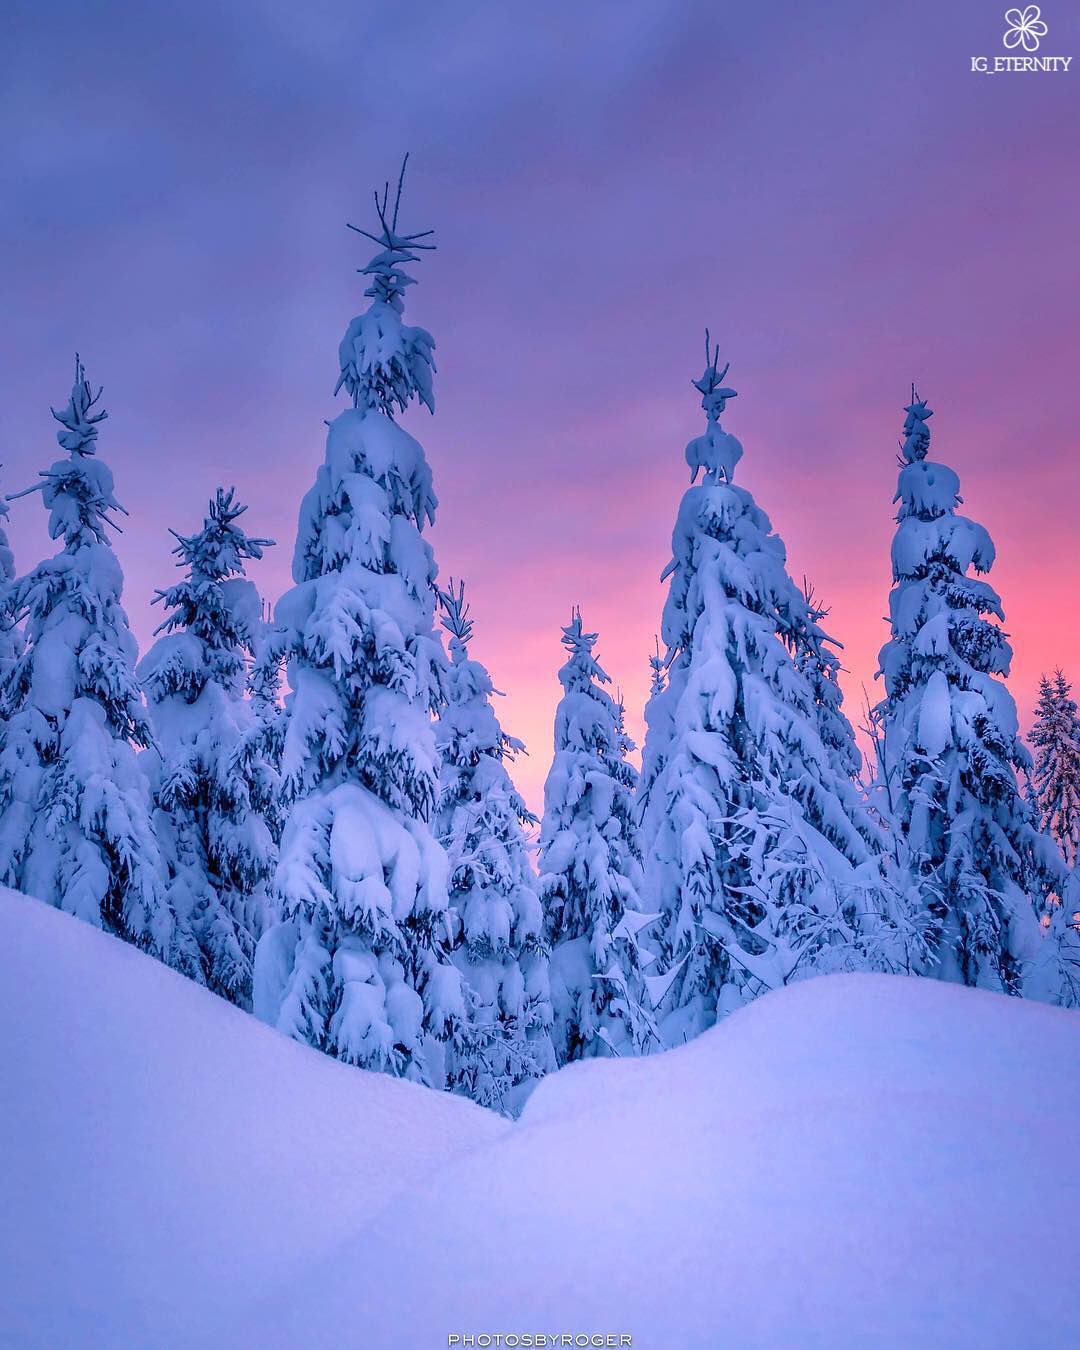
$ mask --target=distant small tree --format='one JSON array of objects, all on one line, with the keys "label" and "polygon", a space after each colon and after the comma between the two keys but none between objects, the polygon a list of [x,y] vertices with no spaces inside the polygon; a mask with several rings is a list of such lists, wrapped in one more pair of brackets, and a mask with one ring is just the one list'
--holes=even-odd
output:
[{"label": "distant small tree", "polygon": [[645,709],[646,734],[636,799],[635,816],[638,827],[645,835],[653,834],[665,809],[665,801],[654,797],[654,787],[661,778],[665,763],[664,756],[672,741],[673,700],[665,696],[668,688],[666,657],[661,651],[659,637],[654,638],[654,651],[648,658],[650,677],[649,695]]},{"label": "distant small tree", "polygon": [[9,510],[6,500],[0,496],[0,687],[21,647],[21,636],[16,623],[14,607],[15,603],[14,584],[15,576],[14,557],[7,535],[6,526]]},{"label": "distant small tree", "polygon": [[519,1087],[556,1066],[551,1039],[552,1014],[547,952],[543,942],[543,914],[525,832],[537,824],[511,780],[509,766],[525,745],[502,729],[491,700],[498,694],[485,667],[468,655],[474,628],[461,584],[440,592],[443,625],[449,635],[450,660],[446,700],[435,729],[442,762],[436,833],[448,856],[455,957],[466,986],[469,1027],[461,1048],[450,1056],[449,1082],[486,1105],[512,1110]]},{"label": "distant small tree", "polygon": [[649,1050],[659,1044],[645,987],[645,970],[652,958],[638,936],[657,916],[644,913],[640,902],[641,854],[634,804],[638,776],[626,757],[634,747],[624,729],[622,709],[604,687],[610,679],[593,654],[597,634],[584,631],[580,612],[575,610],[561,637],[568,657],[558,676],[564,692],[555,714],[554,759],[545,784],[545,808],[540,840],[539,872],[547,941],[551,947],[556,1049],[562,1062],[588,1056]]},{"label": "distant small tree", "polygon": [[1076,868],[1080,855],[1080,719],[1070,685],[1059,668],[1052,678],[1042,676],[1034,726],[1028,738],[1034,750],[1034,771],[1030,781],[1033,802],[1037,811],[1040,828],[1058,843],[1069,868]]}]

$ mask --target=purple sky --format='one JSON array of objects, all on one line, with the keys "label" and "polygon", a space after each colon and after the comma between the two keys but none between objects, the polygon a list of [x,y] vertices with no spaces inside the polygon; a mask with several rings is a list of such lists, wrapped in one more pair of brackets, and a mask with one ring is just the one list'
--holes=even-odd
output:
[{"label": "purple sky", "polygon": [[[55,457],[50,405],[65,401],[76,346],[112,413],[100,443],[132,516],[119,543],[131,620],[142,644],[151,632],[150,595],[171,577],[168,528],[195,529],[214,486],[232,482],[251,505],[250,526],[281,543],[252,575],[272,600],[286,585],[298,503],[321,457],[341,332],[360,307],[366,244],[343,226],[368,223],[370,191],[412,151],[403,218],[407,228],[435,227],[439,251],[420,262],[407,313],[438,341],[437,416],[409,415],[428,452],[443,507],[433,537],[443,574],[467,578],[477,623],[476,650],[507,694],[503,719],[534,751],[518,776],[535,805],[548,762],[561,624],[578,603],[638,727],[675,506],[687,480],[682,448],[703,422],[689,379],[700,374],[703,325],[718,339],[739,396],[725,419],[747,449],[739,471],[787,542],[792,574],[811,576],[847,649],[851,714],[885,635],[896,440],[911,379],[936,407],[934,453],[959,469],[969,513],[989,526],[1000,551],[994,574],[1017,651],[1012,687],[1026,712],[1040,669],[1061,662],[1080,679],[1077,591],[1078,414],[1079,62],[1066,74],[973,75],[970,57],[1003,54],[1003,3],[730,5],[689,0],[593,0],[374,6],[368,3],[97,5],[17,2],[6,7],[0,125],[4,396],[0,406],[4,490],[23,488]],[[1044,54],[1080,56],[1080,15],[1074,5],[1044,4]],[[29,567],[48,547],[38,498],[12,506],[17,564]]]}]

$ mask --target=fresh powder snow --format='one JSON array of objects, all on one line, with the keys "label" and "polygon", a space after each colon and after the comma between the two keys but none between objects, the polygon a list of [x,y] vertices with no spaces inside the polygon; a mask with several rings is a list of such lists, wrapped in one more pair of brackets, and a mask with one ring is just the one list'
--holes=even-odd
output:
[{"label": "fresh powder snow", "polygon": [[0,1299],[5,1337],[18,1346],[181,1347],[444,1347],[451,1333],[628,1333],[643,1350],[851,1346],[1055,1350],[1076,1340],[1075,1289],[1052,1255],[1075,1251],[1080,1234],[1080,1178],[1066,1160],[1080,1114],[1080,1019],[1070,1012],[923,979],[837,974],[766,995],[685,1046],[660,1056],[580,1061],[542,1080],[516,1124],[460,1098],[344,1065],[284,1037],[128,945],[31,898],[0,891],[0,943],[8,957],[0,994],[4,1099],[0,1143],[6,1166],[5,1222],[0,1227]]}]

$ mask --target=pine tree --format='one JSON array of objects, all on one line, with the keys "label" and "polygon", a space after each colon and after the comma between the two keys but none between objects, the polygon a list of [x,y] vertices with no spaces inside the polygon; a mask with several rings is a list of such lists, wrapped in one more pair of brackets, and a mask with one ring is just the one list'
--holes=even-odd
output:
[{"label": "pine tree", "polygon": [[[802,588],[809,622],[797,629],[792,645],[796,663],[811,687],[820,737],[829,754],[837,782],[854,785],[862,768],[862,757],[858,747],[853,727],[842,709],[843,695],[839,680],[841,665],[839,653],[843,646],[821,628],[829,613],[816,599],[813,588],[805,579]],[[850,814],[859,821],[861,809],[852,786]]]},{"label": "pine tree", "polygon": [[0,757],[0,876],[4,881],[131,941],[187,972],[198,975],[198,956],[191,934],[178,924],[167,900],[163,865],[151,823],[149,790],[135,752],[153,741],[134,672],[136,648],[121,601],[123,575],[105,533],[113,512],[124,510],[114,496],[112,473],[96,455],[99,426],[106,418],[76,356],[75,383],[67,406],[53,415],[62,426],[56,437],[66,456],[41,474],[43,481],[26,492],[41,491],[49,516],[50,537],[63,539],[62,551],[13,584],[13,612],[25,620],[25,646],[6,675],[1,693],[4,744]]},{"label": "pine tree", "polygon": [[985,528],[958,514],[959,479],[951,469],[928,459],[931,409],[913,391],[905,419],[898,490],[898,527],[892,549],[894,587],[890,596],[891,638],[879,657],[887,695],[878,710],[897,827],[904,839],[911,878],[931,919],[929,938],[935,955],[926,974],[1019,994],[1025,966],[1038,954],[1038,935],[1032,905],[1041,909],[1049,892],[1063,885],[1063,869],[1050,842],[1038,834],[1016,778],[1031,760],[1019,739],[1015,704],[1004,683],[1013,653],[995,619],[1003,620],[1000,598],[985,581],[967,576],[970,568],[985,574],[994,562],[994,547]]},{"label": "pine tree", "polygon": [[1051,895],[1046,909],[1041,916],[1042,940],[1039,951],[1024,982],[1024,992],[1026,996],[1068,1008],[1080,1009],[1080,867],[1071,872],[1061,892]]},{"label": "pine tree", "polygon": [[239,1005],[250,1006],[254,944],[267,925],[270,909],[269,890],[277,858],[272,826],[279,780],[260,737],[261,725],[245,695],[246,670],[261,624],[261,604],[253,584],[244,577],[246,561],[260,558],[273,541],[248,537],[238,521],[247,508],[236,502],[234,490],[218,490],[200,532],[187,537],[173,532],[183,581],[155,595],[169,613],[156,632],[161,635],[137,670],[149,700],[157,747],[151,754],[157,807],[155,825],[169,868],[169,900],[180,921],[192,931],[199,946],[202,973],[209,987]]},{"label": "pine tree", "polygon": [[655,649],[648,659],[650,678],[649,696],[645,710],[646,734],[637,794],[635,816],[639,831],[646,835],[655,832],[666,808],[666,804],[661,797],[654,796],[654,787],[662,776],[665,763],[663,756],[673,739],[672,700],[666,696],[668,687],[666,660],[660,649],[659,637],[655,637]]},{"label": "pine tree", "polygon": [[273,775],[278,785],[272,801],[266,803],[264,815],[276,848],[280,843],[285,813],[280,786],[281,770],[287,721],[282,696],[285,656],[289,641],[289,632],[275,628],[264,603],[262,617],[254,635],[248,679],[248,694],[255,725],[244,741],[245,752],[265,764]]},{"label": "pine tree", "polygon": [[490,700],[498,694],[485,667],[468,656],[473,629],[462,585],[451,584],[440,596],[450,653],[446,703],[435,729],[442,763],[436,833],[448,856],[457,964],[464,978],[468,998],[470,1036],[449,1067],[450,1083],[487,1105],[509,1110],[520,1094],[513,1091],[555,1066],[550,1031],[552,1020],[547,954],[542,942],[543,915],[525,833],[538,823],[511,782],[509,765],[525,746],[503,730]]},{"label": "pine tree", "polygon": [[14,582],[15,578],[14,557],[7,535],[6,524],[9,514],[9,510],[6,500],[0,497],[0,688],[20,650],[21,642],[14,611]]},{"label": "pine tree", "polygon": [[621,708],[604,688],[610,679],[592,653],[598,634],[584,631],[580,612],[575,610],[561,638],[568,657],[558,676],[564,692],[555,714],[554,759],[545,784],[545,808],[540,840],[539,872],[547,941],[551,948],[556,1050],[562,1062],[589,1056],[656,1048],[656,1036],[646,995],[644,971],[652,957],[638,936],[656,916],[643,913],[640,902],[641,854],[634,810],[637,774],[626,758],[633,745],[625,732]]},{"label": "pine tree", "polygon": [[706,333],[706,368],[696,387],[706,416],[706,431],[685,449],[692,484],[682,500],[673,537],[673,557],[661,579],[672,578],[662,621],[669,685],[650,700],[643,775],[651,787],[643,815],[647,904],[661,910],[667,1040],[679,1041],[766,989],[818,971],[873,965],[867,942],[877,936],[882,879],[868,820],[851,782],[850,737],[832,680],[828,643],[806,598],[787,573],[784,547],[750,494],[732,482],[743,447],[719,422],[728,400],[734,397]]},{"label": "pine tree", "polygon": [[254,1011],[286,1032],[349,1062],[441,1085],[444,1043],[461,1035],[464,1012],[459,973],[441,954],[448,938],[447,861],[429,825],[437,798],[439,763],[430,716],[443,702],[445,659],[434,626],[434,559],[420,531],[434,518],[436,500],[422,447],[393,418],[415,398],[432,409],[432,337],[403,323],[403,296],[427,233],[406,235],[398,231],[401,179],[391,212],[388,187],[376,201],[380,232],[369,236],[380,250],[365,269],[370,308],[350,324],[341,346],[338,388],[346,387],[354,405],[330,422],[324,463],[302,504],[293,567],[294,586],[277,605],[272,652],[287,655],[289,684],[282,762],[283,796],[288,809],[275,883],[285,921],[263,936],[256,953]]},{"label": "pine tree", "polygon": [[1071,696],[1071,686],[1059,668],[1052,679],[1043,676],[1040,681],[1040,694],[1035,715],[1035,724],[1028,738],[1034,749],[1034,772],[1031,779],[1032,795],[1040,828],[1056,841],[1069,868],[1075,868],[1080,860],[1080,721],[1075,700]]}]

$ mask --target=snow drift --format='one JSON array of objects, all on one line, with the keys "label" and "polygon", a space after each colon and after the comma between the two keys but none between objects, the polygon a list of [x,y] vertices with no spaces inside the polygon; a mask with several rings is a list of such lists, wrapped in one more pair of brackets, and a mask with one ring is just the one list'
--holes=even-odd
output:
[{"label": "snow drift", "polygon": [[7,1180],[0,1250],[0,1323],[10,1345],[61,1346],[447,1347],[450,1334],[631,1334],[637,1350],[842,1346],[1059,1347],[1080,1335],[1071,1270],[1080,1235],[1080,1181],[1073,1163],[1080,1126],[1080,1021],[1076,1014],[927,980],[833,975],[765,996],[682,1049],[649,1059],[577,1063],[542,1082],[513,1127],[467,1102],[334,1063],[284,1038],[121,943],[31,900],[0,894],[0,939],[9,958],[0,997],[5,1107],[0,1119]]},{"label": "snow drift", "polygon": [[[220,1344],[221,1323],[274,1287],[290,1287],[297,1263],[354,1236],[407,1185],[421,1184],[452,1155],[497,1138],[506,1122],[468,1101],[338,1063],[276,1032],[128,945],[42,903],[0,889],[0,945],[8,972],[0,985],[0,1152],[5,1176],[0,1234],[0,1344],[22,1347],[167,1347]],[[262,1335],[250,1328],[235,1344],[257,1346]]]}]

